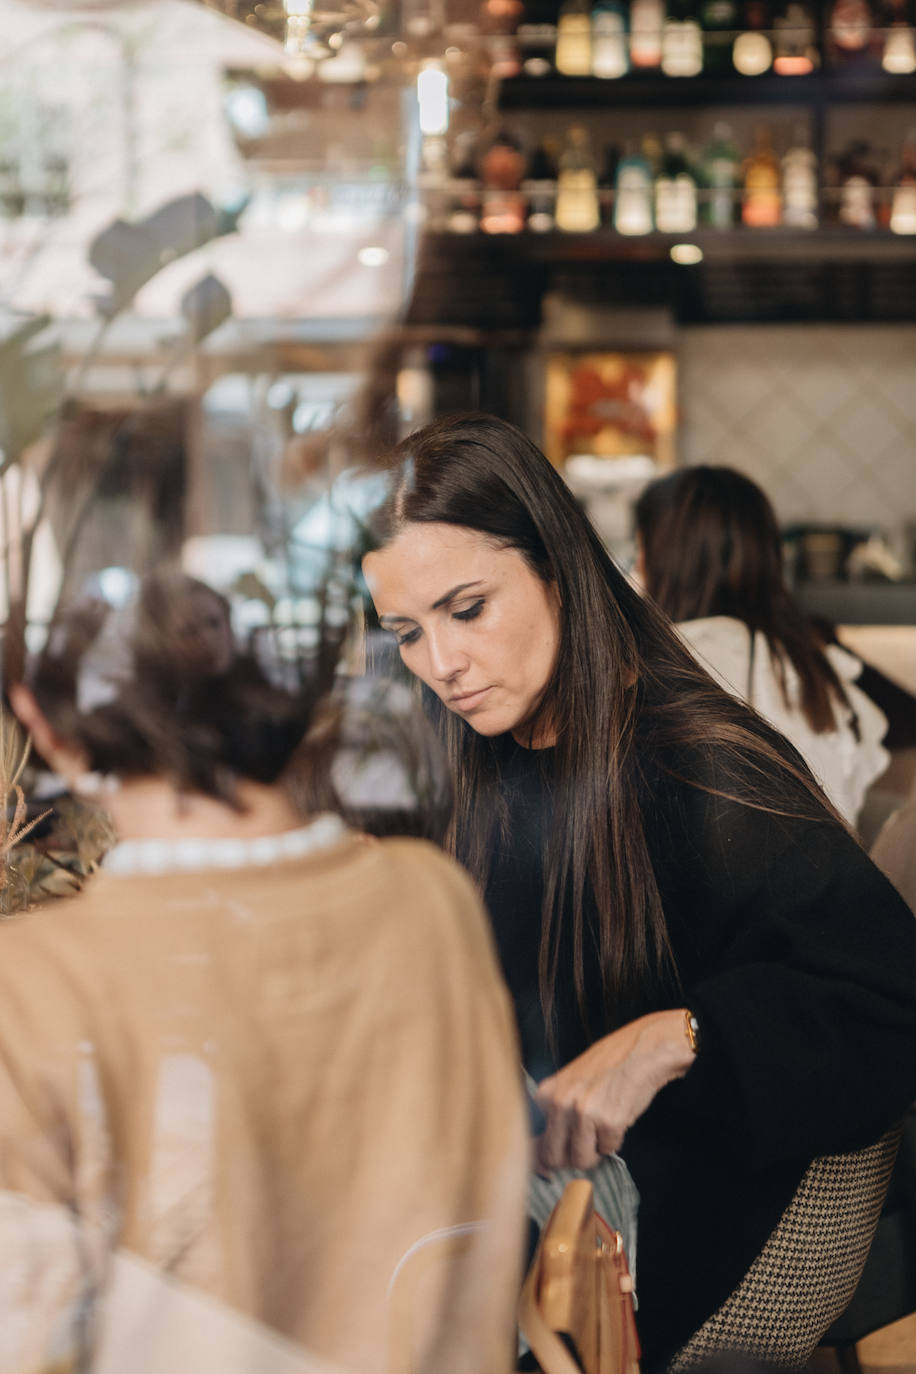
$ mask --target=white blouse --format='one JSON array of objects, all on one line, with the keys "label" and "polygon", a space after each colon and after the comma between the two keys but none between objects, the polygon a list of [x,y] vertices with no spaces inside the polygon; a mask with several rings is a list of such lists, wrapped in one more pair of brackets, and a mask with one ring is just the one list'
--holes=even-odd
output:
[{"label": "white blouse", "polygon": [[745,700],[794,745],[838,811],[854,826],[868,787],[886,768],[890,757],[881,743],[889,725],[883,713],[854,683],[862,668],[860,661],[844,649],[830,644],[825,650],[857,718],[860,739],[856,737],[850,713],[843,708],[835,710],[836,729],[822,733],[813,732],[800,706],[800,680],[791,662],[785,662],[786,682],[790,706],[786,703],[764,634],[756,632],[752,657],[748,625],[732,617],[716,616],[681,623],[676,627],[697,659],[727,691]]}]

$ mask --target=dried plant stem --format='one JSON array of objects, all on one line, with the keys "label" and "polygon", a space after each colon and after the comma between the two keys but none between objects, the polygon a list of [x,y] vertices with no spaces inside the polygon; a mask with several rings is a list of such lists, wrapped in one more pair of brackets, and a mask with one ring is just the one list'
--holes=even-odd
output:
[{"label": "dried plant stem", "polygon": [[17,724],[9,722],[4,713],[0,709],[0,813],[0,892],[8,885],[11,853],[49,813],[51,809],[26,822],[26,800],[20,781],[30,753],[30,743]]}]

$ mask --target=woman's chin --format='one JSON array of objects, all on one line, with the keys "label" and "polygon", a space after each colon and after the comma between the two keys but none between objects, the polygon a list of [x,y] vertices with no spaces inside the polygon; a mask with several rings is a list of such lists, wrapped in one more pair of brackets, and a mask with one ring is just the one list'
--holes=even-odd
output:
[{"label": "woman's chin", "polygon": [[458,711],[453,711],[470,729],[484,737],[494,737],[505,733],[513,729],[515,722],[511,719],[501,717],[497,713],[481,711],[465,713]]}]

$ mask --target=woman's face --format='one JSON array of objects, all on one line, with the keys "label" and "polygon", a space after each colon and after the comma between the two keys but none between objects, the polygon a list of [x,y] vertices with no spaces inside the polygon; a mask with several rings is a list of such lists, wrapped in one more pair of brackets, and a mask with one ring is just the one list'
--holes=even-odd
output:
[{"label": "woman's face", "polygon": [[560,606],[555,584],[542,581],[515,549],[503,548],[483,534],[465,527],[437,524],[408,524],[388,546],[366,555],[362,565],[382,626],[396,636],[403,663],[478,733],[492,737],[510,731],[519,742],[530,747],[547,747],[555,740],[543,725],[532,737],[530,729],[554,670],[560,641]]}]

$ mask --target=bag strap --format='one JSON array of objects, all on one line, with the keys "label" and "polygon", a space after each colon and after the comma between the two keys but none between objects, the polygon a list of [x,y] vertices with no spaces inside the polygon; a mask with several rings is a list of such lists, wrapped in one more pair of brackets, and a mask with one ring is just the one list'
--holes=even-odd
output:
[{"label": "bag strap", "polygon": [[521,1291],[518,1308],[519,1325],[544,1374],[582,1374],[581,1368],[557,1334],[546,1323],[538,1306],[538,1285],[540,1276],[542,1243],[540,1239]]}]

